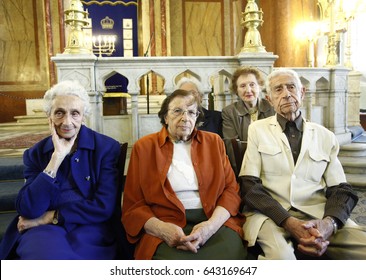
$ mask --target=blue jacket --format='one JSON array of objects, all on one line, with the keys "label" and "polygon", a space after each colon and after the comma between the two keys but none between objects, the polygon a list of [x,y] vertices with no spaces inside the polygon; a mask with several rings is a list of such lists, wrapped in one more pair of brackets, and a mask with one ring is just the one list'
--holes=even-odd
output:
[{"label": "blue jacket", "polygon": [[205,116],[204,122],[200,123],[197,128],[200,130],[212,132],[218,134],[221,138],[223,137],[222,128],[222,122],[221,111],[209,110],[202,108],[204,113],[204,118]]},{"label": "blue jacket", "polygon": [[[108,224],[116,207],[118,188],[118,173],[117,166],[120,150],[120,146],[117,141],[107,136],[98,133],[82,125],[78,137],[77,150],[69,158],[65,158],[59,170],[55,179],[53,179],[43,172],[49,161],[54,149],[51,137],[47,137],[28,150],[23,154],[25,183],[18,195],[16,201],[16,208],[19,215],[32,219],[39,217],[46,211],[58,209],[62,228],[68,233],[75,231],[82,242],[88,242],[88,238],[83,237],[83,225],[89,230],[96,229],[112,236],[112,233],[104,232],[109,228]],[[18,232],[16,227],[18,217],[16,217],[7,230],[0,247],[0,259],[6,258],[21,235]],[[60,188],[61,182],[68,180],[79,190],[68,202],[62,202]],[[88,258],[100,258],[105,259],[110,257],[101,255],[95,256],[91,250]],[[60,256],[61,260],[68,256]]]}]

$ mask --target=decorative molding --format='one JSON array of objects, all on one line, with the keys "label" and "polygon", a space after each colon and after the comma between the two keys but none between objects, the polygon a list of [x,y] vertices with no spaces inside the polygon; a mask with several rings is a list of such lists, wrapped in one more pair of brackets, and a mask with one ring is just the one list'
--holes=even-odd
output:
[{"label": "decorative molding", "polygon": [[100,6],[107,5],[115,6],[119,5],[128,6],[133,5],[138,6],[138,5],[137,1],[131,1],[126,3],[125,1],[114,1],[116,2],[108,1],[101,1],[93,0],[91,1],[81,1],[84,5],[89,6],[95,4]]}]

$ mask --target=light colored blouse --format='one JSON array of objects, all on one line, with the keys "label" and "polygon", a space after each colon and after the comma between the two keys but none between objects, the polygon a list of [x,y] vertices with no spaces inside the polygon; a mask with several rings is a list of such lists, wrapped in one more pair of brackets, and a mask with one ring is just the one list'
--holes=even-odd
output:
[{"label": "light colored blouse", "polygon": [[202,208],[201,200],[200,199],[198,189],[198,181],[192,164],[191,155],[191,141],[187,142],[182,142],[174,143],[173,158],[167,176],[170,183],[179,200],[181,201],[185,209],[198,209]]}]

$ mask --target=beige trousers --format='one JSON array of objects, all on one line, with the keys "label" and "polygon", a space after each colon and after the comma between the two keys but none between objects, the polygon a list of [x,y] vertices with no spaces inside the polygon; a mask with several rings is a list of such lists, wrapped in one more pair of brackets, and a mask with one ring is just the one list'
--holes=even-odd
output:
[{"label": "beige trousers", "polygon": [[[328,258],[340,260],[366,260],[366,227],[356,225],[354,226],[345,226],[329,239],[330,243],[325,253]],[[278,227],[271,219],[267,219],[263,224],[258,235],[257,243],[259,244],[263,252],[258,257],[259,260],[292,260],[296,259],[293,241],[291,237],[282,227]],[[291,215],[297,218],[307,220],[312,219],[307,215],[298,211],[290,211]]]}]

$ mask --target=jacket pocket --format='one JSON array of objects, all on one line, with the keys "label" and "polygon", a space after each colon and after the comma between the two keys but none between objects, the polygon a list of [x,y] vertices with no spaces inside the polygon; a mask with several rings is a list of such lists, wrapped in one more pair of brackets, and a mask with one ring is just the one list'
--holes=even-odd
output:
[{"label": "jacket pocket", "polygon": [[283,159],[281,148],[277,146],[265,145],[259,145],[258,150],[260,152],[262,160],[262,165],[263,167],[261,172],[264,174],[273,175],[281,175],[281,169],[278,165]]},{"label": "jacket pocket", "polygon": [[321,151],[317,151],[310,149],[308,152],[309,158],[306,171],[305,180],[318,183],[321,180],[325,170],[327,166],[330,161],[329,155],[324,153]]}]

